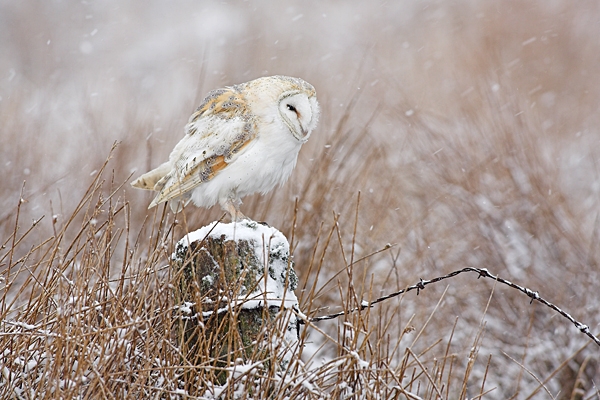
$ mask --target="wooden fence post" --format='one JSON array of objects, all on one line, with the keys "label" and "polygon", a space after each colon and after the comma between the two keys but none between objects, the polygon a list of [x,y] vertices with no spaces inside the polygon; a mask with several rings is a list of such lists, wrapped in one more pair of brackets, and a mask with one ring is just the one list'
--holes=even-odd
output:
[{"label": "wooden fence post", "polygon": [[177,243],[172,264],[174,278],[175,330],[179,347],[187,361],[195,365],[209,365],[216,368],[213,381],[222,384],[227,377],[224,369],[236,363],[259,359],[286,365],[296,348],[299,335],[298,319],[291,309],[298,309],[297,299],[293,292],[298,282],[289,254],[289,244],[284,235],[276,229],[248,220],[226,224],[215,222],[187,235]]}]

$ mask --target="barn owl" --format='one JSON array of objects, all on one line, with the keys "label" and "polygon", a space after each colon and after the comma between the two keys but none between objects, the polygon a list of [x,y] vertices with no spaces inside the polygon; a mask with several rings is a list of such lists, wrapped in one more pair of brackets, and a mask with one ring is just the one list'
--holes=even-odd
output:
[{"label": "barn owl", "polygon": [[247,218],[239,210],[242,197],[258,192],[265,194],[288,179],[296,163],[300,148],[308,139],[317,124],[320,112],[314,87],[302,79],[283,76],[270,76],[210,92],[190,118],[185,128],[185,135],[172,151],[167,162],[137,178],[131,185],[137,188],[153,190],[159,192],[148,208],[169,200],[171,208],[174,212],[191,201],[198,207],[210,207],[217,203],[231,216],[232,222]]}]

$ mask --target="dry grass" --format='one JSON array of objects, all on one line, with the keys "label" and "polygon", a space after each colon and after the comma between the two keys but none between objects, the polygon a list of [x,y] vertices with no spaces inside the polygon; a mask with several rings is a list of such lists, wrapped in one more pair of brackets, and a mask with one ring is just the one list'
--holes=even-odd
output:
[{"label": "dry grass", "polygon": [[[163,208],[147,212],[148,194],[133,191],[126,182],[134,168],[140,172],[160,163],[179,139],[187,117],[208,90],[275,72],[299,76],[316,86],[323,111],[322,123],[302,152],[291,182],[270,195],[246,198],[243,212],[280,229],[292,242],[300,287],[297,293],[306,314],[335,312],[425,279],[468,266],[480,267],[535,290],[599,332],[599,322],[600,152],[600,52],[598,46],[600,10],[596,1],[460,1],[456,2],[320,3],[305,9],[301,3],[241,5],[182,3],[175,8],[159,2],[67,5],[29,2],[0,4],[0,146],[2,185],[0,200],[0,369],[0,397],[30,398],[113,397],[183,398],[182,389],[192,398],[221,389],[209,385],[211,371],[189,365],[171,338],[171,278],[167,265],[175,242],[186,232],[219,218],[221,210],[188,210],[176,219]],[[283,396],[389,398],[599,398],[600,366],[596,345],[553,313],[512,290],[461,275],[444,286],[440,284],[338,320],[305,326],[298,357],[286,371],[258,368],[246,374],[232,373],[224,397],[260,398],[264,384]],[[194,388],[179,386],[186,371],[196,371],[200,384]],[[389,243],[395,246],[366,258]],[[105,164],[114,142],[120,142]]]},{"label": "dry grass", "polygon": [[[295,358],[282,369],[274,368],[278,363],[273,358],[281,349],[269,353],[254,352],[246,362],[252,370],[232,360],[230,366],[210,356],[208,347],[199,360],[187,358],[177,341],[173,280],[167,264],[175,230],[184,228],[164,214],[155,214],[150,236],[134,235],[130,227],[130,203],[116,198],[119,188],[102,179],[108,162],[101,168],[65,226],[55,226],[55,234],[21,256],[17,256],[21,246],[40,224],[21,232],[16,221],[14,234],[8,239],[1,261],[4,265],[2,309],[2,395],[8,398],[194,398],[198,397],[267,398],[274,392],[279,397],[301,398],[342,397],[353,395],[361,397],[407,398],[448,398],[464,391],[474,364],[482,330],[478,331],[466,367],[455,367],[457,355],[449,353],[455,326],[446,339],[442,337],[416,355],[414,345],[427,326],[423,325],[412,346],[400,346],[401,339],[413,333],[412,317],[400,332],[382,313],[383,309],[352,313],[339,321],[337,335],[330,335],[322,325],[308,324],[302,331]],[[351,285],[337,285],[345,310],[358,306],[361,298]],[[330,231],[316,237],[315,251],[321,239],[341,235],[336,224]],[[318,358],[314,341],[316,337],[323,341],[320,349],[333,353],[330,357]],[[264,325],[266,341],[272,344],[277,336],[271,325]],[[352,263],[350,258],[347,269],[337,278],[352,282]],[[435,346],[443,347],[444,356],[439,361],[429,354]],[[325,257],[311,262],[319,272],[328,265]],[[320,296],[314,290],[304,301],[313,305]],[[335,240],[325,245],[321,251],[336,250]],[[232,330],[222,333],[221,341],[227,341]],[[273,325],[289,323],[276,320]],[[479,394],[485,393],[483,382]],[[16,217],[21,215],[17,206]]]}]

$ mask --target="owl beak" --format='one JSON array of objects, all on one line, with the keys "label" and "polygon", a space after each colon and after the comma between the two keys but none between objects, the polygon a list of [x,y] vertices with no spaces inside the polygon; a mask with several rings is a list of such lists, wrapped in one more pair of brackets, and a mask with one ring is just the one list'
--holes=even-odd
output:
[{"label": "owl beak", "polygon": [[302,143],[302,144],[306,142],[311,132],[304,127],[299,121],[296,123],[292,123],[285,115],[281,115],[283,116],[283,121],[287,126],[295,139]]},{"label": "owl beak", "polygon": [[305,129],[302,126],[300,130],[300,135],[295,135],[297,140],[303,143],[307,142],[310,132]]}]

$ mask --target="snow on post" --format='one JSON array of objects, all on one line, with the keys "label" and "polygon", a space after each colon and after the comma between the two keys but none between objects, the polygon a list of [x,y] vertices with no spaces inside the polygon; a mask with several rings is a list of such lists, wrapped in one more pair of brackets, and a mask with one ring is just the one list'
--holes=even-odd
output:
[{"label": "snow on post", "polygon": [[[287,364],[297,346],[299,331],[298,319],[292,309],[298,310],[298,302],[293,290],[297,287],[298,279],[293,269],[289,253],[289,243],[283,234],[276,229],[248,220],[226,224],[215,222],[187,235],[178,242],[173,256],[174,294],[177,338],[183,355],[190,362],[196,365],[212,365],[221,371],[237,363],[253,360],[276,360],[283,365]],[[216,372],[215,379],[222,382],[227,377]]]}]

